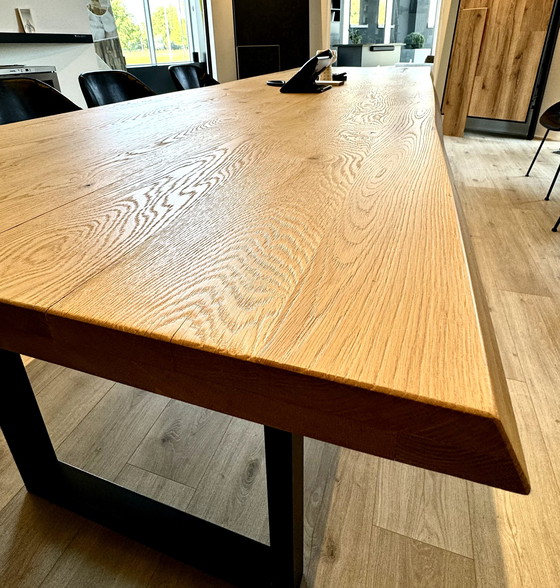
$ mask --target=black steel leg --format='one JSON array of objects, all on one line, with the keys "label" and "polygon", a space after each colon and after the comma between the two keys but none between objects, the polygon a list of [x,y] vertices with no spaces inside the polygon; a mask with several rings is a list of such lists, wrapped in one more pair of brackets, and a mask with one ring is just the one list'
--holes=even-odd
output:
[{"label": "black steel leg", "polygon": [[528,177],[536,160],[549,133],[550,129],[547,129],[545,134],[540,144],[534,157],[526,174],[526,177]]},{"label": "black steel leg", "polygon": [[299,588],[303,573],[303,437],[268,427],[265,427],[265,444],[269,519],[272,565],[272,585],[276,587],[289,588]]},{"label": "black steel leg", "polygon": [[280,588],[299,588],[303,570],[303,438],[265,426],[265,443],[271,547],[148,498],[59,461],[55,453],[20,356],[0,349],[0,370],[3,377],[0,392],[0,426],[26,486],[29,491],[171,556],[240,586],[262,588],[270,585]]},{"label": "black steel leg", "polygon": [[58,482],[59,464],[38,406],[20,355],[0,349],[0,370],[2,374],[2,390],[0,394],[0,426],[27,489],[40,494],[54,490]]},{"label": "black steel leg", "polygon": [[560,164],[557,169],[554,177],[547,193],[545,200],[549,200],[551,194],[560,172]]},{"label": "black steel leg", "polygon": [[556,223],[552,229],[553,232],[557,232],[558,228],[560,225],[560,216],[556,222]]}]

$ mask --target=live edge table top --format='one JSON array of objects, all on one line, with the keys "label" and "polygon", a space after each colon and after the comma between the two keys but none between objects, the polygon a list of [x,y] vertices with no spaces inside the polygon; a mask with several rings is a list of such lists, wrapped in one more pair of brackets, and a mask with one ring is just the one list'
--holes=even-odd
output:
[{"label": "live edge table top", "polygon": [[528,477],[499,356],[441,144],[430,76],[425,68],[364,68],[349,70],[348,83],[321,94],[281,94],[261,77],[8,125],[0,126],[0,347],[33,356],[291,432],[514,491],[528,492]]}]

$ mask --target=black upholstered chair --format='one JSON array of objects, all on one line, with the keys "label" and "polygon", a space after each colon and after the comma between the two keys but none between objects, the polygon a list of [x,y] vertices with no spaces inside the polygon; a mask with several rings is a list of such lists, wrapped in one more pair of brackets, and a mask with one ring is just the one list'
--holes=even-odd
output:
[{"label": "black upholstered chair", "polygon": [[[535,162],[550,131],[560,131],[560,102],[557,102],[546,110],[539,119],[540,124],[547,129],[528,170],[525,176],[529,176]],[[553,188],[560,172],[560,164],[556,172],[547,194],[544,200],[549,200]]]},{"label": "black upholstered chair", "polygon": [[155,95],[155,92],[140,80],[128,72],[119,70],[102,70],[86,72],[81,74],[78,79],[80,86],[88,107],[93,107],[116,103]]},{"label": "black upholstered chair", "polygon": [[168,68],[173,82],[177,90],[184,90],[208,86],[217,85],[220,83],[205,72],[205,71],[201,66],[191,63],[189,64],[184,64],[172,65]]},{"label": "black upholstered chair", "polygon": [[81,110],[79,107],[50,85],[32,78],[27,78],[19,77],[10,77],[0,78],[0,125],[74,111]]}]

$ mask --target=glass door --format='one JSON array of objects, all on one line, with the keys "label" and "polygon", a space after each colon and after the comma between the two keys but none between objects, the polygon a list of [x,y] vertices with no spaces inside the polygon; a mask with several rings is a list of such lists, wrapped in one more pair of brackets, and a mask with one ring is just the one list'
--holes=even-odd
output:
[{"label": "glass door", "polygon": [[439,16],[440,0],[342,0],[341,7],[340,26],[336,28],[337,22],[331,23],[331,38],[335,43],[348,44],[398,44],[402,45],[400,62],[422,63],[427,56],[432,54],[435,47],[437,21]]}]

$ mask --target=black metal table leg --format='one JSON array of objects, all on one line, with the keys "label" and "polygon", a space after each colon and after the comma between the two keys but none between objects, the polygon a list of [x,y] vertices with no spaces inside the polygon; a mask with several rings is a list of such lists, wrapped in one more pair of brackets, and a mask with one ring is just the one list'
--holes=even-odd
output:
[{"label": "black metal table leg", "polygon": [[58,484],[59,463],[26,373],[21,357],[17,354],[0,349],[0,370],[2,374],[2,387],[0,393],[0,425],[25,485],[28,490],[40,494],[53,490]]},{"label": "black metal table leg", "polygon": [[560,224],[560,217],[559,217],[556,222],[553,228],[552,229],[553,232],[557,232]]},{"label": "black metal table leg", "polygon": [[299,588],[303,573],[303,437],[269,427],[265,427],[265,445],[269,519],[272,566],[272,585],[281,588]]},{"label": "black metal table leg", "polygon": [[270,547],[141,495],[58,460],[20,356],[0,349],[0,370],[3,376],[0,391],[0,426],[27,489],[31,492],[173,557],[240,586],[263,588],[270,585],[285,588],[299,588],[303,567],[303,438],[265,426],[265,445],[271,543]]}]

